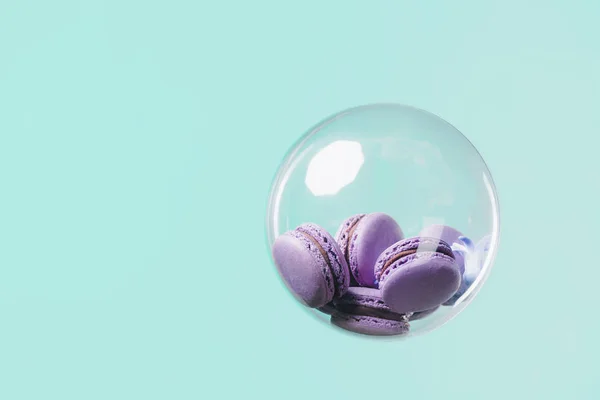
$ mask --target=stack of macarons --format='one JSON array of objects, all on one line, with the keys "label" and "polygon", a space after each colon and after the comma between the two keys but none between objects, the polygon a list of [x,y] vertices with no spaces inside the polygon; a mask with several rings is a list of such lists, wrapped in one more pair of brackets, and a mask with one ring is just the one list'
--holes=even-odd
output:
[{"label": "stack of macarons", "polygon": [[402,335],[410,331],[410,321],[426,318],[442,305],[451,305],[466,291],[477,271],[465,271],[465,259],[469,257],[468,252],[470,241],[453,228],[441,225],[432,225],[424,229],[417,237],[405,238],[402,229],[392,217],[383,213],[356,214],[343,222],[334,237],[321,227],[311,223],[304,224],[278,237],[273,244],[272,255],[281,277],[297,299],[305,305],[329,314],[334,325],[353,332],[370,335]]}]

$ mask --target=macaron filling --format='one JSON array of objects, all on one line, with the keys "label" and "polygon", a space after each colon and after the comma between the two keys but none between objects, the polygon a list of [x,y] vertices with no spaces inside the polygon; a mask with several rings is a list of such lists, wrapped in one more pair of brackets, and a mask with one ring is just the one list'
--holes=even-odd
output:
[{"label": "macaron filling", "polygon": [[331,237],[328,238],[328,234],[316,225],[312,224],[304,224],[295,229],[317,247],[327,265],[334,281],[334,297],[338,297],[344,294],[347,289],[350,272],[346,270],[346,263],[339,249],[335,240]]},{"label": "macaron filling", "polygon": [[380,284],[384,281],[387,276],[389,276],[392,271],[401,267],[407,263],[413,261],[415,261],[421,258],[426,257],[433,259],[439,259],[446,260],[449,262],[455,263],[454,259],[442,253],[434,252],[418,252],[404,257],[400,259],[395,262],[383,273],[381,275]]},{"label": "macaron filling", "polygon": [[305,232],[298,230],[297,232],[308,239],[315,247],[319,252],[325,261],[328,268],[331,273],[332,277],[333,275],[333,271],[329,257],[325,249],[319,244],[317,240],[310,235]]},{"label": "macaron filling", "polygon": [[[416,237],[405,239],[389,247],[378,259],[375,266],[375,272],[376,284],[378,285],[383,277],[391,266],[407,257],[422,253],[434,253],[444,255],[449,257],[455,260],[455,256],[450,246],[439,239],[424,237]],[[399,253],[394,254],[395,251]]]},{"label": "macaron filling", "polygon": [[359,222],[363,219],[365,215],[362,215],[355,220],[353,224],[349,229],[347,235],[347,242],[348,242],[345,248],[345,253],[344,255],[348,264],[349,266],[350,264],[350,258],[349,254],[350,248],[351,247],[349,243],[355,231],[358,226]]},{"label": "macaron filling", "polygon": [[376,318],[395,321],[402,322],[408,322],[407,315],[395,313],[391,311],[382,309],[378,309],[360,305],[350,304],[339,304],[335,307],[338,311],[352,316],[359,316]]},{"label": "macaron filling", "polygon": [[409,250],[403,251],[395,255],[388,260],[384,265],[381,271],[382,276],[385,272],[393,263],[406,256],[416,253],[418,251],[415,249],[413,250]]}]

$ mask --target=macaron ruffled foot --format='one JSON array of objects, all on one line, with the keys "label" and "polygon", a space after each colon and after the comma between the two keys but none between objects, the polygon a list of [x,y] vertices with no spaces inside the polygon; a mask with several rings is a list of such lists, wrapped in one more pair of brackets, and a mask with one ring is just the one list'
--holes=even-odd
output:
[{"label": "macaron ruffled foot", "polygon": [[366,335],[379,336],[402,335],[408,333],[410,327],[407,316],[393,312],[384,302],[381,297],[379,290],[365,287],[350,287],[346,294],[334,302],[336,311],[331,318],[331,323],[341,328],[352,332]]},{"label": "macaron ruffled foot", "polygon": [[338,245],[331,235],[324,229],[315,224],[303,224],[294,230],[287,232],[276,239],[272,249],[273,258],[281,276],[287,286],[294,294],[298,300],[309,307],[317,308],[322,307],[344,294],[348,288],[350,278],[347,263]]},{"label": "macaron ruffled foot", "polygon": [[360,286],[369,287],[376,287],[373,267],[380,253],[391,245],[404,237],[402,230],[396,221],[389,215],[382,213],[374,213],[370,214],[357,214],[347,219],[342,223],[335,236],[353,277],[355,282]]}]

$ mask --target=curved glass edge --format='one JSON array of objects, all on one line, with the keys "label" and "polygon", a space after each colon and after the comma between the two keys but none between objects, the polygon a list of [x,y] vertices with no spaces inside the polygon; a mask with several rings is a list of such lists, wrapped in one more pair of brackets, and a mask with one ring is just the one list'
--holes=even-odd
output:
[{"label": "curved glass edge", "polygon": [[[287,181],[292,172],[295,159],[300,159],[299,155],[310,150],[310,147],[302,150],[303,145],[314,135],[341,117],[358,110],[379,107],[386,107],[402,109],[408,109],[429,115],[449,126],[463,137],[479,157],[485,169],[482,176],[492,203],[493,217],[490,249],[481,272],[473,283],[454,305],[448,307],[456,312],[448,312],[445,318],[439,323],[417,331],[411,331],[404,335],[384,337],[368,337],[380,340],[401,340],[411,337],[417,337],[435,330],[439,329],[458,316],[474,299],[491,273],[492,268],[496,258],[500,239],[500,210],[497,189],[488,166],[480,153],[470,140],[459,130],[453,125],[439,116],[428,111],[413,106],[397,103],[371,103],[352,107],[326,117],[312,127],[299,138],[290,148],[283,158],[279,168],[272,181],[268,196],[266,211],[266,221],[265,244],[270,254],[272,244],[279,235],[279,222],[277,215],[280,200]],[[313,318],[323,321],[327,319],[315,314]],[[364,337],[366,335],[347,333],[352,336]]]}]

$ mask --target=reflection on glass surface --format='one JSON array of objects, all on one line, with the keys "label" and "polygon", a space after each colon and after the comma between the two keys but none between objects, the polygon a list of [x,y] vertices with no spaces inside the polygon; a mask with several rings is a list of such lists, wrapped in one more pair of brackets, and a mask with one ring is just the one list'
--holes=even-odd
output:
[{"label": "reflection on glass surface", "polygon": [[[290,149],[281,164],[272,185],[267,211],[267,240],[280,276],[294,297],[318,294],[318,304],[325,302],[325,306],[309,308],[311,314],[336,327],[373,336],[392,334],[399,338],[423,334],[440,327],[457,315],[472,301],[488,277],[494,262],[499,240],[499,214],[496,190],[485,162],[470,142],[454,127],[435,115],[407,106],[382,104],[358,107],[340,112],[308,129],[306,134]],[[404,237],[391,246],[409,246],[395,251],[395,271],[388,274],[384,285],[357,281],[358,261],[350,265],[351,258],[380,257],[386,252],[377,247],[377,239],[387,237],[388,232],[377,215],[385,214],[401,227]],[[452,237],[445,241],[453,252],[458,274],[437,273],[450,264],[441,250],[421,241],[425,237],[440,238],[450,232]],[[379,314],[361,302],[362,296],[381,299],[381,303],[393,313],[409,315],[409,323],[398,316]],[[460,281],[457,291],[446,301],[445,287],[454,287],[455,276]],[[371,318],[383,320],[381,327],[393,327],[394,332],[378,331]],[[422,310],[425,297],[437,306]],[[335,263],[336,259],[346,259],[347,269]],[[373,262],[360,263],[369,274]],[[419,318],[410,318],[413,312],[428,311]],[[347,316],[345,325],[340,322],[344,312]],[[323,269],[322,259],[329,266]]]},{"label": "reflection on glass surface", "polygon": [[342,188],[348,185],[354,181],[364,162],[364,156],[361,144],[354,141],[346,141],[340,140],[332,143],[322,149],[313,157],[309,163],[306,174],[305,182],[310,191],[316,196],[336,195]]}]

